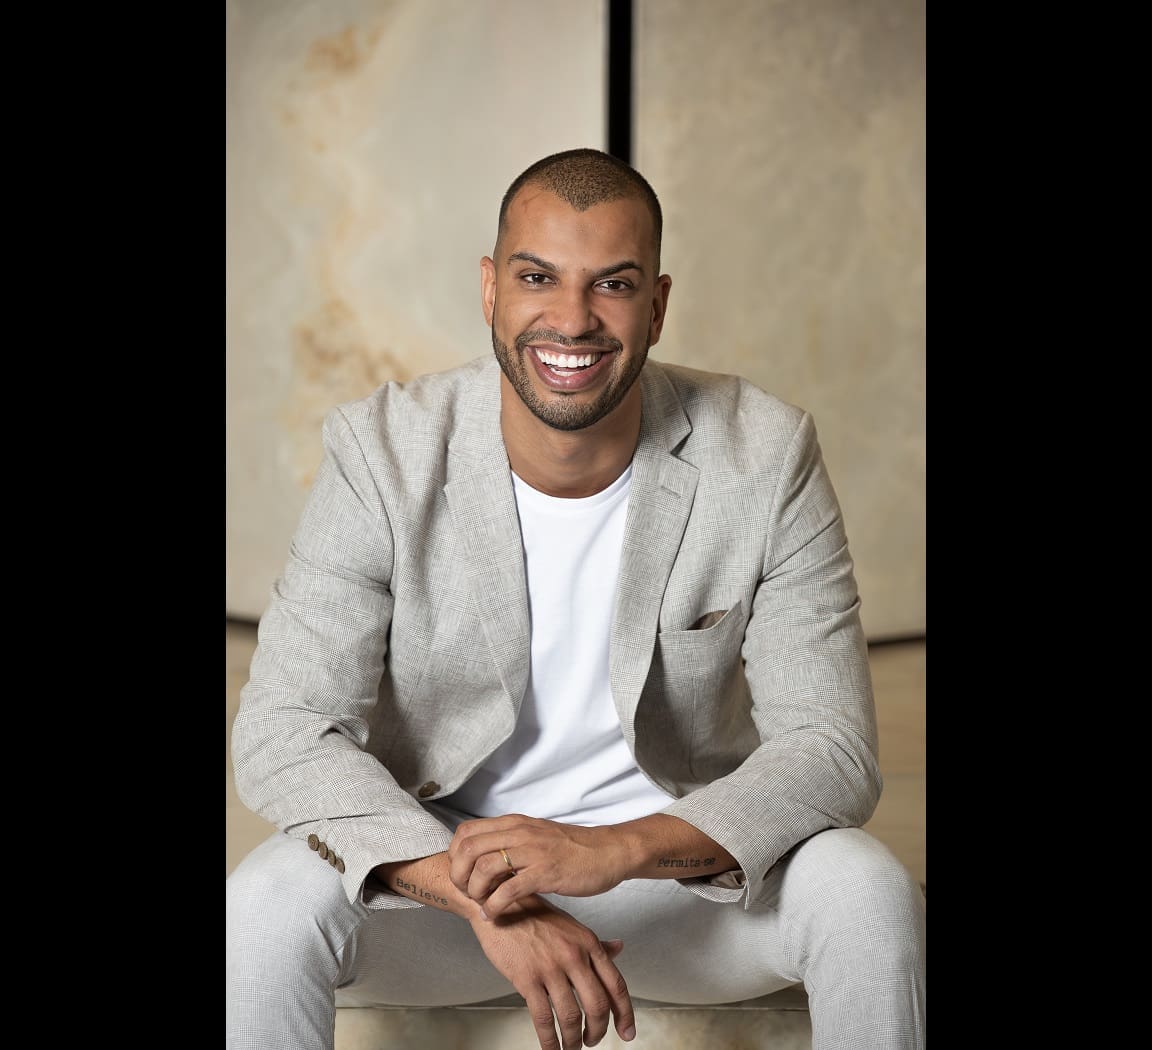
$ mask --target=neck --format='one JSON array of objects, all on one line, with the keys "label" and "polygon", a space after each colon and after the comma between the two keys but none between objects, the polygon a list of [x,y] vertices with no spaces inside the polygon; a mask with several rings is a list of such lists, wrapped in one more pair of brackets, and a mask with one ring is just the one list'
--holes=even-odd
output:
[{"label": "neck", "polygon": [[636,382],[623,401],[610,415],[579,431],[560,431],[546,425],[527,409],[503,374],[501,380],[501,429],[511,469],[528,485],[548,495],[565,498],[580,498],[590,496],[608,487],[624,472],[633,456],[639,437],[641,410],[640,382]]}]

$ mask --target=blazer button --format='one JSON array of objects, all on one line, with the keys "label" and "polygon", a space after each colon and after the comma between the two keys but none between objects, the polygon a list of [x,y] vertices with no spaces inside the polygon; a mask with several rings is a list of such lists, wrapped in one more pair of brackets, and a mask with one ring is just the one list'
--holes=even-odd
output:
[{"label": "blazer button", "polygon": [[329,854],[329,850],[325,842],[319,844],[318,852],[321,859],[327,859]]},{"label": "blazer button", "polygon": [[318,835],[310,834],[307,839],[308,846],[314,851],[318,849],[319,843]]},{"label": "blazer button", "polygon": [[440,790],[440,785],[434,781],[429,781],[420,787],[417,795],[421,798],[427,798],[433,795]]},{"label": "blazer button", "polygon": [[338,858],[336,861],[335,867],[340,874],[344,874],[346,869],[345,867],[345,863],[342,858]]},{"label": "blazer button", "polygon": [[335,854],[330,852],[328,858],[328,860],[331,866],[336,867],[338,858]]}]

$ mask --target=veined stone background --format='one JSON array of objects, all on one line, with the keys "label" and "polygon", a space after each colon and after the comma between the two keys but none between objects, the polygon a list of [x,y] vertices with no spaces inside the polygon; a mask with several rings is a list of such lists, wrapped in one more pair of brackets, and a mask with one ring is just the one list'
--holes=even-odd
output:
[{"label": "veined stone background", "polygon": [[442,370],[492,350],[481,308],[479,260],[493,248],[499,201],[515,174],[543,155],[575,146],[602,147],[606,139],[604,3],[537,0],[528,5],[488,0],[229,0],[227,7],[227,614],[243,619],[258,619],[288,555],[290,540],[321,456],[320,427],[327,409],[366,394],[386,380]]},{"label": "veined stone background", "polygon": [[[365,395],[382,382],[451,367],[491,349],[480,307],[479,259],[492,250],[499,201],[510,180],[535,159],[564,148],[606,145],[606,5],[603,0],[540,0],[528,6],[504,0],[229,0],[227,7],[227,614],[252,621],[262,614],[321,455],[320,425],[328,408]],[[634,164],[653,183],[665,211],[663,269],[674,278],[668,320],[653,358],[741,374],[812,413],[845,515],[862,595],[864,626],[872,640],[924,633],[925,107],[924,0],[635,0]]]},{"label": "veined stone background", "polygon": [[925,633],[925,255],[926,247],[925,2],[919,0],[635,0],[635,103],[633,163],[655,187],[665,214],[662,267],[674,279],[659,358],[740,375],[812,413],[828,468],[841,503],[856,565],[865,631],[872,640]]}]

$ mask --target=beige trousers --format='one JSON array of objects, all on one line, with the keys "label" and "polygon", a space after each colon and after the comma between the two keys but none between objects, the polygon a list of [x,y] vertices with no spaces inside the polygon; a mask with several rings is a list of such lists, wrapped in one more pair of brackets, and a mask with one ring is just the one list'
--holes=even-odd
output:
[{"label": "beige trousers", "polygon": [[[625,948],[615,960],[634,998],[686,1004],[713,1004],[754,998],[802,981],[808,994],[815,1050],[919,1050],[924,1044],[925,901],[919,887],[885,846],[861,829],[841,829],[814,835],[776,865],[768,878],[766,903],[749,907],[705,901],[673,880],[629,880],[607,894],[589,898],[548,897],[604,939],[623,939]],[[373,910],[349,903],[334,868],[319,863],[305,842],[277,833],[252,852],[229,877],[227,911],[227,1021],[229,1050],[332,1050],[336,1006],[411,1005],[460,1005],[504,997],[515,990],[488,961],[464,919],[430,907]]]}]

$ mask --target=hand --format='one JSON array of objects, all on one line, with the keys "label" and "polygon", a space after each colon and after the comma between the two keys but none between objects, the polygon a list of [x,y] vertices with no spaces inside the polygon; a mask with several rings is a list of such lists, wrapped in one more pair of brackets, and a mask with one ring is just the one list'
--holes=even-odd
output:
[{"label": "hand", "polygon": [[448,850],[451,883],[481,905],[489,919],[502,914],[513,903],[540,893],[555,893],[570,896],[592,896],[612,889],[626,878],[623,856],[611,827],[586,828],[517,814],[462,822],[458,827]]},{"label": "hand", "polygon": [[[542,1050],[575,1050],[582,1045],[593,1047],[605,1036],[610,1013],[615,1019],[616,1032],[626,1041],[635,1037],[635,1015],[626,983],[613,961],[623,948],[623,941],[600,941],[592,930],[541,897],[531,897],[510,906],[498,921],[471,920],[472,928],[486,956],[524,998]],[[555,1031],[559,1025],[560,1042]]]}]

